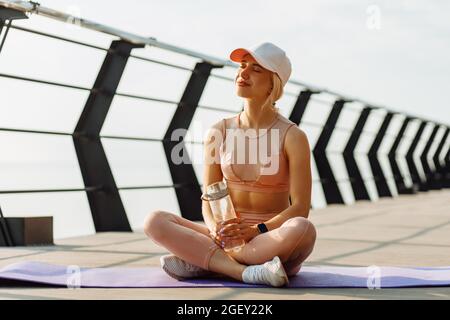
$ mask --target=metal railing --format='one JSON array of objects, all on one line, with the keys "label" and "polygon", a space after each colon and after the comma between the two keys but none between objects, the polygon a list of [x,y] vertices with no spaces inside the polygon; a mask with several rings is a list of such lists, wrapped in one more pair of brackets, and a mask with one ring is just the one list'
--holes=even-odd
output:
[{"label": "metal railing", "polygon": [[[152,38],[143,37],[44,7],[35,2],[21,1],[0,1],[0,35],[2,34],[0,53],[11,28],[34,35],[104,51],[106,55],[93,87],[86,87],[0,72],[0,77],[20,81],[60,87],[87,92],[89,96],[74,131],[70,132],[1,128],[0,131],[38,134],[72,136],[85,187],[79,188],[29,190],[1,190],[0,194],[21,193],[86,192],[96,231],[131,231],[130,225],[118,190],[174,188],[182,216],[192,220],[201,220],[201,186],[191,164],[174,165],[171,160],[171,149],[180,142],[171,140],[172,131],[181,128],[188,130],[197,108],[233,114],[237,112],[227,108],[199,105],[206,83],[211,76],[234,83],[233,78],[211,73],[214,68],[237,67],[233,62],[175,46]],[[388,184],[388,179],[393,181],[399,194],[450,187],[449,168],[449,151],[443,150],[448,139],[449,129],[448,125],[435,122],[392,110],[355,98],[351,98],[324,88],[320,88],[295,80],[289,80],[290,84],[299,88],[299,93],[286,92],[285,94],[297,98],[288,118],[298,125],[313,126],[322,130],[312,151],[319,177],[312,182],[321,183],[327,203],[344,203],[339,184],[349,183],[356,200],[371,200],[365,182],[374,182],[379,197],[392,197],[393,193]],[[117,187],[102,145],[102,139],[116,139],[162,143],[173,183],[165,185]],[[115,95],[129,98],[178,105],[176,110],[162,139],[111,135],[101,135],[100,131]],[[191,75],[180,101],[174,101],[147,96],[118,92],[117,87],[129,58],[188,71]],[[44,32],[13,25],[15,19],[28,19],[27,14],[35,14],[65,22],[76,22],[79,26],[118,37],[106,48]],[[151,46],[199,59],[193,69],[132,54],[133,49]],[[310,101],[314,100],[320,102],[320,93],[332,95],[335,99],[325,123],[316,123],[302,119]],[[409,174],[405,176],[399,168],[398,157],[404,156],[398,153],[399,144],[405,139],[404,133],[413,118],[420,120],[421,124],[411,142],[405,158],[407,162]],[[422,168],[426,175],[424,179],[419,175],[414,156],[419,140],[423,138],[423,129],[427,123],[434,123],[434,129],[420,157]],[[386,136],[395,140],[387,155],[393,175],[385,175],[378,158],[380,146]],[[349,179],[336,179],[328,158],[330,154],[342,155]],[[343,152],[326,150],[334,131],[340,131],[350,134]],[[353,128],[346,128],[336,125],[344,109],[358,114],[359,118]],[[372,110],[386,110],[384,115],[378,115],[382,121],[377,133],[364,129]],[[373,175],[363,179],[355,158],[356,155],[367,156]],[[365,134],[374,135],[374,141],[367,153],[355,151],[359,138]],[[402,115],[404,119],[397,134],[388,134],[387,130],[395,115]],[[446,130],[440,141],[435,141],[437,130]],[[435,153],[430,155],[430,148],[433,143],[438,144]],[[348,102],[358,102],[364,106],[360,108],[351,106]],[[428,162],[432,158],[436,169],[431,171]],[[413,187],[406,186],[405,177],[413,181]],[[198,141],[184,141],[182,136],[182,143],[202,144]],[[440,162],[440,155],[445,152],[445,163]]]}]

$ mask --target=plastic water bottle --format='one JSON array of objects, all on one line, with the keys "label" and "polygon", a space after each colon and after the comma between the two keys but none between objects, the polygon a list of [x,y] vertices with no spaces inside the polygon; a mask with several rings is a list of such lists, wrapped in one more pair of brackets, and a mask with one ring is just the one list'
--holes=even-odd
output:
[{"label": "plastic water bottle", "polygon": [[[209,202],[211,210],[213,214],[214,219],[216,223],[223,222],[227,223],[228,220],[235,219],[237,216],[232,203],[230,196],[229,196],[227,187],[224,181],[220,181],[207,186],[206,191],[205,197]],[[238,251],[245,245],[245,241],[243,240],[237,240],[227,241],[225,244],[224,251],[228,252],[233,251]]]}]

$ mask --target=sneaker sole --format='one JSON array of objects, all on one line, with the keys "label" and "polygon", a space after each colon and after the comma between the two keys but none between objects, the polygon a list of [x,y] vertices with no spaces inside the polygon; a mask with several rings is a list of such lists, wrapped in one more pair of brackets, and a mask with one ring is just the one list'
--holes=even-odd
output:
[{"label": "sneaker sole", "polygon": [[281,287],[289,285],[289,277],[288,277],[283,265],[278,256],[277,258],[277,264],[279,264],[279,270],[283,273],[280,276],[283,278],[284,282],[284,283],[276,287]]}]

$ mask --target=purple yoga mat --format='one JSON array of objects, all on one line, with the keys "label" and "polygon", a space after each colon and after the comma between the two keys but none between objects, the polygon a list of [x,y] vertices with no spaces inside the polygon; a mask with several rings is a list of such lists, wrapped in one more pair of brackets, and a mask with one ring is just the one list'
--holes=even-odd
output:
[{"label": "purple yoga mat", "polygon": [[[126,288],[199,287],[239,287],[244,288],[267,287],[264,285],[252,285],[246,284],[227,278],[193,279],[182,281],[175,280],[169,276],[159,267],[139,267],[82,268],[75,266],[58,265],[29,261],[8,265],[0,269],[0,285],[11,284],[11,279],[22,285],[34,285],[38,284],[68,287]],[[301,270],[297,275],[290,278],[289,288],[385,288],[450,286],[450,267],[407,268],[403,267],[342,267],[320,266],[303,266]]]}]

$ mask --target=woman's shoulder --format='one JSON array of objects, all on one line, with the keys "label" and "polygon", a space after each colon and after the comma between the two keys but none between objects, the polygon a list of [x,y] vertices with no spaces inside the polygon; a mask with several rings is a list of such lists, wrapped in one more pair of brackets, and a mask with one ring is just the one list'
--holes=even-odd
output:
[{"label": "woman's shoulder", "polygon": [[290,126],[287,131],[286,133],[285,142],[285,149],[289,154],[289,150],[293,150],[291,151],[296,152],[303,150],[309,151],[309,142],[306,133],[299,127],[294,123],[294,125]]}]

